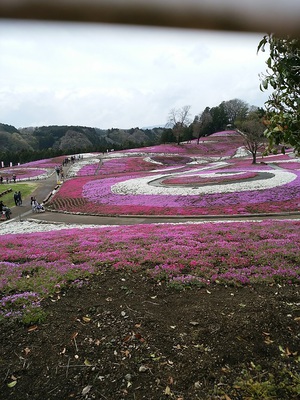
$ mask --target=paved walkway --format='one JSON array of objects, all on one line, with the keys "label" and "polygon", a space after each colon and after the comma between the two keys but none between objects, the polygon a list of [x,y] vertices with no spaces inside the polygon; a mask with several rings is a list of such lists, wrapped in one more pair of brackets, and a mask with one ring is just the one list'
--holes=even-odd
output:
[{"label": "paved walkway", "polygon": [[[168,217],[164,216],[110,216],[88,215],[72,214],[56,212],[46,211],[42,213],[33,213],[31,209],[30,201],[30,197],[24,198],[22,206],[16,206],[12,207],[12,220],[31,220],[42,221],[52,223],[81,224],[79,225],[127,225],[142,224],[165,223],[177,223],[188,222],[233,220],[240,221],[244,220],[279,219],[300,219],[300,212],[268,214],[252,214],[231,216],[225,215],[209,216],[209,215],[194,217],[196,216],[187,216],[183,217],[179,216]],[[39,181],[38,186],[31,195],[36,197],[37,201],[40,203],[49,198],[57,186],[57,180],[55,171],[49,178]]]}]

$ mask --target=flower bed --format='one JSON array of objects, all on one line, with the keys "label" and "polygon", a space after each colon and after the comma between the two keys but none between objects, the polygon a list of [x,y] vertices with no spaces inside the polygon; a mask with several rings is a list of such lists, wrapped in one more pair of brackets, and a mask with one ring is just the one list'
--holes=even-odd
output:
[{"label": "flower bed", "polygon": [[143,272],[155,280],[187,285],[194,284],[200,285],[223,284],[241,285],[259,283],[299,283],[300,279],[299,249],[300,245],[300,221],[257,221],[255,222],[200,223],[194,224],[166,224],[106,227],[78,229],[63,229],[59,231],[3,235],[0,242],[0,269],[1,273],[0,288],[3,296],[0,302],[2,317],[19,317],[27,312],[29,298],[35,307],[39,307],[41,298],[49,296],[69,285],[107,268],[128,269],[139,273]]},{"label": "flower bed", "polygon": [[[99,169],[98,175],[85,179],[80,178],[65,182],[52,199],[49,207],[56,210],[83,213],[118,215],[224,215],[255,213],[298,211],[300,202],[300,187],[299,168],[293,169],[294,164],[298,167],[297,159],[293,159],[291,154],[272,155],[262,158],[258,155],[258,163],[253,166],[251,157],[236,157],[243,152],[241,136],[229,131],[207,137],[201,139],[199,144],[195,141],[179,145],[163,145],[120,152],[112,152],[103,156],[103,163]],[[275,163],[282,165],[290,165],[292,168],[280,168]]]},{"label": "flower bed", "polygon": [[204,174],[198,175],[193,175],[179,176],[163,179],[162,182],[163,185],[192,185],[217,184],[235,181],[248,179],[252,179],[259,176],[259,172],[236,172],[238,173],[231,172],[225,173],[227,172],[220,172],[219,174],[215,173],[208,176]]},{"label": "flower bed", "polygon": [[[197,140],[193,140],[189,143],[173,144],[166,144],[136,149],[127,150],[119,153],[125,155],[134,153],[137,155],[142,156],[148,154],[152,155],[159,154],[163,155],[164,154],[186,156],[201,156],[205,157],[209,156],[214,157],[233,157],[236,153],[237,149],[244,145],[242,136],[233,131],[224,131],[219,134],[215,134],[205,137],[200,138],[199,144],[197,144]],[[114,157],[115,153],[110,153],[110,156]]]},{"label": "flower bed", "polygon": [[30,162],[22,164],[21,166],[24,167],[34,167],[49,168],[53,169],[58,165],[62,164],[62,163],[65,158],[65,156],[60,156],[50,159],[44,159]]},{"label": "flower bed", "polygon": [[48,177],[49,176],[49,172],[45,169],[39,168],[27,167],[21,166],[23,167],[18,167],[6,169],[2,169],[1,171],[1,175],[3,176],[5,182],[7,176],[11,181],[12,179],[12,175],[15,174],[16,176],[16,180],[19,181],[31,180],[40,179],[44,179]]},{"label": "flower bed", "polygon": [[291,160],[284,160],[284,161],[273,163],[277,166],[284,169],[293,170],[300,170],[300,159],[299,161]]},{"label": "flower bed", "polygon": [[[246,213],[260,213],[299,210],[300,198],[300,173],[295,171],[290,175],[284,171],[273,170],[272,174],[278,178],[278,184],[275,178],[273,179],[239,183],[240,181],[219,185],[204,185],[197,188],[198,192],[192,188],[177,188],[179,194],[168,192],[166,187],[157,187],[147,184],[156,177],[158,179],[161,175],[141,176],[139,174],[125,175],[100,179],[82,178],[65,182],[54,197],[50,205],[55,210],[98,214],[139,215],[205,215],[209,214],[222,215],[228,215]],[[279,180],[287,175],[290,180],[286,182]],[[248,189],[250,182],[253,186],[252,190]],[[261,169],[257,173],[262,173]],[[126,185],[121,187],[117,185]]]},{"label": "flower bed", "polygon": [[174,165],[181,165],[181,166],[189,163],[193,160],[192,159],[188,157],[178,156],[153,156],[151,157],[153,161],[159,163],[163,165],[169,165],[167,166]]},{"label": "flower bed", "polygon": [[91,175],[91,176],[96,175],[100,167],[100,158],[91,157],[91,158],[84,159],[80,160],[73,164],[71,166],[68,172],[68,177]]},{"label": "flower bed", "polygon": [[158,167],[153,163],[152,164],[150,159],[146,159],[143,157],[136,157],[132,156],[127,156],[122,158],[108,159],[104,159],[104,162],[99,171],[99,175],[114,175],[123,173],[127,173],[139,171],[149,171]]}]

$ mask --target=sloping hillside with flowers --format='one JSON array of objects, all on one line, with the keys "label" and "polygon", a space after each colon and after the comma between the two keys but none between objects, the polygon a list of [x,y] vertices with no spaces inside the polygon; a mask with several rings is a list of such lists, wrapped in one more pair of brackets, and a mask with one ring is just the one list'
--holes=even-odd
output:
[{"label": "sloping hillside with flowers", "polygon": [[88,166],[86,160],[75,166],[76,173],[71,169],[66,180],[50,202],[49,207],[54,210],[81,213],[110,215],[224,215],[298,211],[300,202],[300,160],[290,152],[265,157],[259,156],[257,164],[251,164],[251,158],[243,145],[243,140],[237,133],[229,131],[218,133],[202,139],[199,143],[195,141],[178,145],[165,145],[100,155]]}]

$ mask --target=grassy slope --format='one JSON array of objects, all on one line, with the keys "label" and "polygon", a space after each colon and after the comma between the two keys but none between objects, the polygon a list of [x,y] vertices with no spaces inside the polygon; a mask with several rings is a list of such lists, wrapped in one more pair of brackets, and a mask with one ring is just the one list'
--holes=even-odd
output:
[{"label": "grassy slope", "polygon": [[23,198],[27,197],[28,196],[36,189],[37,185],[37,183],[17,183],[13,184],[2,184],[0,187],[0,194],[4,192],[8,189],[12,189],[12,191],[8,193],[1,196],[0,198],[3,202],[3,203],[9,207],[11,207],[15,205],[13,195],[15,191],[21,191],[22,197]]}]

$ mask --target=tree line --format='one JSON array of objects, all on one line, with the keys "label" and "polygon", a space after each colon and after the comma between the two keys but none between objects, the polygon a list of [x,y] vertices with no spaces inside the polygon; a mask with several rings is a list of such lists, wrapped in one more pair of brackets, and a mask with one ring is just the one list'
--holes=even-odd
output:
[{"label": "tree line", "polygon": [[165,142],[170,141],[179,143],[183,141],[188,141],[197,138],[198,145],[201,137],[208,136],[216,132],[227,130],[234,130],[242,136],[246,147],[252,155],[252,161],[255,165],[258,150],[265,148],[266,139],[264,135],[265,127],[265,111],[261,108],[251,106],[243,100],[237,99],[231,100],[222,102],[217,106],[211,108],[207,107],[191,121],[190,114],[190,106],[186,105],[178,109],[172,109],[169,114],[167,126],[172,127],[168,129],[170,130],[163,133],[162,138]]}]

